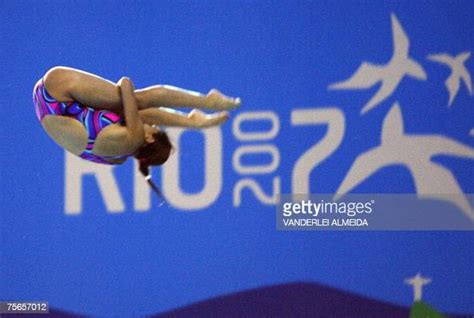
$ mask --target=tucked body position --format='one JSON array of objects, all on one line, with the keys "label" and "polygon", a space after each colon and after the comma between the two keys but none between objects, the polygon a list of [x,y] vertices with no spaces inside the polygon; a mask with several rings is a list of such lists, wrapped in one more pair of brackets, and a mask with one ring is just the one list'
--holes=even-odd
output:
[{"label": "tucked body position", "polygon": [[[122,164],[130,157],[138,159],[140,170],[154,190],[159,192],[151,180],[150,166],[161,165],[166,162],[172,152],[172,145],[166,133],[158,126],[174,126],[200,129],[220,125],[230,117],[228,111],[240,106],[240,99],[227,97],[215,89],[210,90],[207,95],[167,85],[157,85],[141,89],[135,89],[131,79],[124,77],[115,83],[90,73],[67,67],[53,67],[35,85],[33,91],[33,100],[37,116],[48,135],[58,144],[66,150],[86,160],[101,164],[116,165]],[[175,110],[178,107],[191,107],[195,109],[188,113]],[[206,114],[200,109],[218,111],[212,114]]]}]

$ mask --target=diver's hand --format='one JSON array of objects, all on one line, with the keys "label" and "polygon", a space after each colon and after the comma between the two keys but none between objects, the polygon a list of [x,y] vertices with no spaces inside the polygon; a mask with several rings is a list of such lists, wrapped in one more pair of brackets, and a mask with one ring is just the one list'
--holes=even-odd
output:
[{"label": "diver's hand", "polygon": [[225,122],[229,117],[229,113],[226,111],[219,112],[211,114],[207,114],[197,109],[194,109],[189,113],[188,118],[191,123],[193,128],[206,128],[219,125]]}]

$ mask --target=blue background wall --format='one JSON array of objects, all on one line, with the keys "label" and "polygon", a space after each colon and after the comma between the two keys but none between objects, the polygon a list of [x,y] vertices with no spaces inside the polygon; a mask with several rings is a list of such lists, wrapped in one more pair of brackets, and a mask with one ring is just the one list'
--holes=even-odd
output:
[{"label": "blue background wall", "polygon": [[[275,231],[275,207],[261,204],[249,190],[243,191],[241,207],[232,206],[233,187],[242,177],[232,166],[232,154],[242,143],[232,134],[232,120],[241,112],[274,111],[282,123],[279,135],[269,142],[278,148],[283,159],[273,174],[254,176],[268,194],[274,176],[281,176],[281,192],[291,192],[291,173],[297,158],[324,135],[326,126],[293,127],[290,123],[290,112],[297,108],[322,108],[335,105],[346,117],[346,135],[337,150],[311,173],[311,192],[335,193],[357,156],[380,143],[381,124],[395,100],[401,104],[406,132],[413,134],[441,134],[474,148],[474,138],[468,134],[474,126],[473,99],[463,84],[451,108],[447,108],[448,94],[444,84],[450,69],[426,60],[428,54],[447,52],[453,55],[474,49],[474,5],[473,1],[395,2],[217,1],[181,1],[172,3],[152,1],[0,1],[1,106],[4,116],[0,130],[2,137],[0,299],[44,299],[57,308],[94,315],[136,315],[156,313],[220,295],[255,287],[294,281],[318,282],[377,299],[410,306],[413,292],[402,280],[420,271],[434,280],[424,291],[424,300],[445,312],[474,312],[473,232],[367,232],[363,233],[279,232]],[[223,189],[210,207],[196,211],[182,211],[167,203],[160,207],[155,197],[149,210],[138,213],[133,208],[133,165],[129,163],[114,170],[127,210],[116,215],[107,211],[94,178],[85,176],[83,184],[86,193],[79,216],[64,214],[65,154],[47,137],[36,119],[31,100],[32,86],[47,70],[57,64],[84,69],[115,81],[125,75],[131,77],[137,87],[165,83],[204,92],[214,87],[243,99],[244,104],[221,129],[223,134]],[[366,115],[359,115],[364,104],[375,94],[376,88],[358,91],[328,91],[328,85],[348,78],[364,60],[379,64],[389,61],[393,50],[390,14],[395,13],[411,41],[410,55],[422,65],[429,78],[424,82],[405,77],[393,95]],[[202,134],[188,133],[181,139],[181,187],[189,193],[197,192],[203,187]],[[355,192],[415,192],[411,173],[399,165],[382,169],[356,188]],[[434,159],[453,173],[465,194],[474,191],[473,160],[441,156]],[[248,164],[268,162],[268,156],[246,158]],[[472,76],[474,62],[470,58],[465,64]],[[160,171],[155,168],[154,177],[160,184]]]}]

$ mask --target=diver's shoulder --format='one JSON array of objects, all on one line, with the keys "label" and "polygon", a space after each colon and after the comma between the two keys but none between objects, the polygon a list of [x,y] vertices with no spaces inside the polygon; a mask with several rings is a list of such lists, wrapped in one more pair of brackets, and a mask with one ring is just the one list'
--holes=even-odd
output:
[{"label": "diver's shoulder", "polygon": [[118,124],[113,124],[106,127],[101,131],[97,137],[94,147],[93,153],[98,155],[107,156],[111,156],[122,155],[129,152],[128,139],[128,134],[127,128]]}]

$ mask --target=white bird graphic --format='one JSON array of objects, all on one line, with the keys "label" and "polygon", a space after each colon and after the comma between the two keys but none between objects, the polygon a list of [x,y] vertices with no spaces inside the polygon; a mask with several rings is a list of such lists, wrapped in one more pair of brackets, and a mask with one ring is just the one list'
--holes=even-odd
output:
[{"label": "white bird graphic", "polygon": [[391,13],[391,18],[393,34],[393,40],[394,52],[392,57],[388,63],[383,65],[375,65],[364,61],[354,74],[348,79],[344,81],[329,85],[328,89],[333,89],[337,90],[344,89],[367,89],[382,81],[382,83],[378,91],[361,110],[361,115],[372,109],[387,98],[394,92],[405,75],[421,80],[426,80],[427,76],[422,66],[414,60],[409,57],[409,40],[406,34],[395,15]]},{"label": "white bird graphic", "polygon": [[445,82],[445,85],[449,93],[449,99],[448,106],[450,107],[458,92],[460,87],[461,80],[463,81],[469,91],[470,95],[473,95],[472,83],[470,74],[464,64],[469,58],[472,52],[463,52],[454,57],[446,53],[434,54],[428,55],[428,59],[432,61],[444,64],[451,68],[451,73]]},{"label": "white bird graphic", "polygon": [[417,275],[413,277],[405,279],[405,283],[413,286],[414,294],[414,301],[421,301],[422,297],[422,292],[423,286],[429,284],[432,280],[429,278],[422,277],[420,273],[417,273]]},{"label": "white bird graphic", "polygon": [[410,171],[414,180],[417,196],[425,198],[431,198],[448,201],[457,206],[470,220],[474,222],[474,211],[453,174],[448,169],[437,163],[432,162],[431,158],[437,155],[448,155],[474,159],[474,149],[442,135],[411,135],[405,134],[403,120],[399,104],[395,102],[391,109],[384,119],[381,136],[381,145],[358,156],[340,186],[335,197],[335,201],[343,196],[383,167],[395,165],[402,165]]}]

